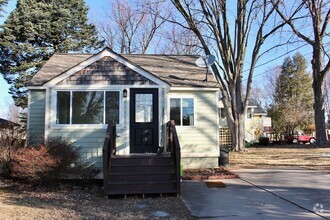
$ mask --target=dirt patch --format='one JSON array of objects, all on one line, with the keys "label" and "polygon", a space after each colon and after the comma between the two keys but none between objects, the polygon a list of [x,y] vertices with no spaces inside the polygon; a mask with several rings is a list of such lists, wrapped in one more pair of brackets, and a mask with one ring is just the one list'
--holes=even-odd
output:
[{"label": "dirt patch", "polygon": [[209,188],[225,188],[226,186],[226,184],[221,181],[217,180],[216,181],[212,180],[214,181],[205,181],[206,186]]},{"label": "dirt patch", "polygon": [[238,175],[237,175],[222,167],[218,167],[220,168],[201,169],[185,169],[183,173],[182,179],[185,180],[210,180],[227,179],[238,178]]},{"label": "dirt patch", "polygon": [[281,167],[285,167],[296,166],[320,171],[330,173],[330,146],[323,148],[317,148],[310,145],[272,145],[274,146],[260,147],[252,147],[248,148],[246,152],[229,152],[229,165],[228,169],[231,170],[242,168],[258,168]]},{"label": "dirt patch", "polygon": [[[87,186],[80,186],[69,184],[60,184],[54,187],[36,187],[8,182],[0,181],[0,219],[193,219],[181,199],[174,196],[163,196],[162,198],[158,195],[148,196],[144,199],[140,196],[132,196],[125,199],[121,197],[110,199],[103,195],[102,189],[99,184],[91,184]],[[158,217],[154,213],[167,213],[168,217],[164,218]]]}]

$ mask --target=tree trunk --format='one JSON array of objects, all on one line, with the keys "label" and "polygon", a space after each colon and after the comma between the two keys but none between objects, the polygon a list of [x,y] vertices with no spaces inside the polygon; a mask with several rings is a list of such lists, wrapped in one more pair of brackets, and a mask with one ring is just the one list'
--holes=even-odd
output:
[{"label": "tree trunk", "polygon": [[239,121],[238,130],[239,135],[237,149],[238,147],[238,151],[245,151],[245,114],[244,112],[239,115]]},{"label": "tree trunk", "polygon": [[229,127],[231,132],[232,138],[232,149],[236,151],[244,151],[245,149],[244,141],[245,131],[245,125],[244,123],[245,115],[246,114],[242,113],[236,118],[235,118],[234,122],[231,122],[227,121]]},{"label": "tree trunk", "polygon": [[314,114],[316,133],[316,142],[317,146],[321,146],[325,144],[327,140],[326,136],[325,115],[325,88],[324,90],[325,82],[325,75],[326,74],[321,71],[322,65],[322,58],[321,53],[322,55],[321,48],[322,48],[321,39],[317,38],[316,37],[316,41],[313,47],[313,58],[311,64],[312,64],[313,76],[313,80],[314,102]]},{"label": "tree trunk", "polygon": [[315,123],[318,126],[315,126],[316,130],[316,142],[317,146],[321,146],[325,144],[327,140],[326,135],[325,113],[325,99],[324,80],[320,80],[315,81],[315,79],[313,85],[314,97],[314,105],[315,109],[314,113]]}]

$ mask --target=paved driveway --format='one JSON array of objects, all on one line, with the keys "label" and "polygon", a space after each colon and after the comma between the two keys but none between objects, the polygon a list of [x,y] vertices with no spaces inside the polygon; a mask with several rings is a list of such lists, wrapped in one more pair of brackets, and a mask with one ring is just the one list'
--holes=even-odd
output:
[{"label": "paved driveway", "polygon": [[200,181],[184,181],[182,184],[182,198],[193,215],[201,219],[205,218],[222,219],[276,219],[280,218],[287,219],[330,219],[330,175],[300,168],[282,168],[280,169],[242,169],[235,172],[242,178],[240,179],[223,180],[227,187],[223,188],[208,188],[204,182]]}]

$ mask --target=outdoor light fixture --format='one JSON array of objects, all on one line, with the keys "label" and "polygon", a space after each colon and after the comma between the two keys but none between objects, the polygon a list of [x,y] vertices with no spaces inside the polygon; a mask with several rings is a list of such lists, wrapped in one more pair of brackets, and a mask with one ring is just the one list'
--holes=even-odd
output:
[{"label": "outdoor light fixture", "polygon": [[123,92],[123,97],[126,98],[128,94],[128,93],[127,89],[124,89]]}]

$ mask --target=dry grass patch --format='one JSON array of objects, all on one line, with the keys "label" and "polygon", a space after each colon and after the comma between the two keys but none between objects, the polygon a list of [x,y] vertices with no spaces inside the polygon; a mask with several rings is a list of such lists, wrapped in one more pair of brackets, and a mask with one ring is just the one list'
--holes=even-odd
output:
[{"label": "dry grass patch", "polygon": [[28,188],[24,186],[11,183],[4,184],[0,182],[0,219],[91,219],[159,219],[152,214],[157,211],[167,212],[170,216],[161,219],[193,219],[181,199],[174,196],[168,196],[160,198],[159,196],[147,197],[143,200],[141,196],[135,197],[109,199],[103,195],[100,185],[78,186],[66,184],[57,186],[50,189],[39,187]]},{"label": "dry grass patch", "polygon": [[330,173],[330,146],[323,148],[316,148],[310,145],[278,145],[280,146],[273,145],[275,146],[263,147],[251,147],[245,152],[230,152],[230,164],[229,169],[250,168],[258,168],[281,167],[297,166],[312,169],[313,169]]}]

